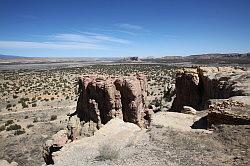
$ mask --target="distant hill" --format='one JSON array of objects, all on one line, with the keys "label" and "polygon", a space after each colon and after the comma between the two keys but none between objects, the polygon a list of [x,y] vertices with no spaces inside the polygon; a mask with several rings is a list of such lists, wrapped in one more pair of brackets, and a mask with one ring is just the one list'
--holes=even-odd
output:
[{"label": "distant hill", "polygon": [[250,64],[250,53],[242,53],[244,54],[238,53],[229,53],[225,54],[217,53],[213,53],[209,54],[192,55],[186,56],[166,56],[161,58],[149,59],[143,59],[143,61],[147,61],[162,62],[169,63],[188,62],[200,64],[210,64],[208,63],[215,64],[217,63],[222,64],[229,64],[233,63],[244,64]]},{"label": "distant hill", "polygon": [[10,55],[6,55],[0,54],[0,59],[14,59],[25,58],[27,57],[18,56]]}]

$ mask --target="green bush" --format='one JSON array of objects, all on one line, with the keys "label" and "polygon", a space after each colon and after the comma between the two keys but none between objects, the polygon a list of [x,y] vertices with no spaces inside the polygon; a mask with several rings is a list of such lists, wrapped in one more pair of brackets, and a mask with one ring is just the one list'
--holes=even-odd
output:
[{"label": "green bush", "polygon": [[37,105],[38,104],[34,103],[33,102],[32,107],[36,107]]},{"label": "green bush", "polygon": [[6,109],[7,109],[13,106],[11,104],[7,104]]},{"label": "green bush", "polygon": [[0,132],[5,130],[5,125],[1,125],[3,126],[0,126]]},{"label": "green bush", "polygon": [[15,99],[19,97],[17,95],[13,95],[13,99]]},{"label": "green bush", "polygon": [[57,115],[51,115],[50,121],[51,120],[52,121],[57,119]]},{"label": "green bush", "polygon": [[5,122],[5,126],[7,126],[14,123],[14,121],[12,120],[8,120]]},{"label": "green bush", "polygon": [[24,102],[22,102],[22,107],[24,108],[28,108],[28,105]]},{"label": "green bush", "polygon": [[39,121],[37,117],[35,117],[33,121],[33,123],[35,123]]},{"label": "green bush", "polygon": [[20,135],[25,133],[25,130],[23,129],[19,129],[15,131],[14,135]]},{"label": "green bush", "polygon": [[10,125],[10,126],[6,128],[6,131],[15,130],[21,129],[21,126],[16,124],[12,124],[14,125]]},{"label": "green bush", "polygon": [[113,160],[118,158],[119,154],[119,148],[115,146],[111,146],[107,144],[103,144],[105,145],[100,146],[98,150],[99,152],[99,157],[98,157],[99,159],[104,161],[105,160]]}]

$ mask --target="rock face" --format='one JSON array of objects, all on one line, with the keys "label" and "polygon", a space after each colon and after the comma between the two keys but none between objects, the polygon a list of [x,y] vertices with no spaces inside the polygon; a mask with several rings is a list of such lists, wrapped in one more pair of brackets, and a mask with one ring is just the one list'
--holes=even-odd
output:
[{"label": "rock face", "polygon": [[79,87],[80,95],[78,99],[76,113],[81,121],[86,121],[84,122],[92,121],[98,124],[106,124],[110,120],[115,117],[122,118],[125,122],[129,122],[134,123],[140,126],[140,127],[144,127],[144,111],[146,107],[146,99],[147,95],[146,90],[147,84],[145,75],[141,74],[130,75],[132,76],[121,77],[89,76],[85,76],[79,79]]},{"label": "rock face", "polygon": [[141,128],[136,125],[131,123],[127,123],[122,120],[118,118],[115,118],[111,120],[99,130],[95,132],[94,136],[82,138],[64,146],[61,150],[52,154],[53,162],[54,160],[54,165],[62,166],[77,165],[90,165],[91,161],[100,159],[108,157],[108,159],[114,158],[120,151],[122,149],[136,142],[140,135]]},{"label": "rock face", "polygon": [[[210,110],[207,116],[208,129],[212,125],[220,124],[239,125],[250,125],[250,109],[249,96],[241,96],[240,100],[236,100],[233,98],[228,99],[226,100],[216,99],[210,100],[209,110]],[[244,99],[242,99],[243,98],[248,98],[248,102],[244,102]]]},{"label": "rock face", "polygon": [[175,98],[171,109],[172,111],[181,112],[184,106],[190,106],[197,110],[205,109],[206,103],[209,99],[225,99],[229,98],[233,96],[240,96],[249,95],[249,89],[244,87],[247,87],[246,82],[249,73],[240,69],[237,69],[229,67],[198,67],[196,68],[187,68],[182,70],[177,73],[176,80],[176,98]]},{"label": "rock face", "polygon": [[59,150],[67,143],[68,139],[67,131],[65,130],[61,130],[56,133],[56,134],[52,136],[52,139],[46,141],[44,145],[43,146],[43,157],[47,165],[48,164],[54,164],[54,162],[52,158],[52,153],[57,151]]}]

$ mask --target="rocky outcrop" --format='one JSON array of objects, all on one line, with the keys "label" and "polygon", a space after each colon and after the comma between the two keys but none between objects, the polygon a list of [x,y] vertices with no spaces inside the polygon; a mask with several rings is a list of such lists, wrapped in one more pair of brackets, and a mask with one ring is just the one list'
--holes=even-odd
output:
[{"label": "rocky outcrop", "polygon": [[57,151],[61,149],[68,141],[68,135],[66,130],[61,130],[56,133],[56,134],[52,136],[52,139],[46,141],[44,145],[43,146],[43,157],[47,165],[48,164],[54,164],[54,162],[52,158],[52,153]]},{"label": "rocky outcrop", "polygon": [[147,84],[145,75],[141,74],[136,74],[130,76],[122,77],[100,76],[85,76],[79,79],[79,89],[80,95],[78,99],[76,113],[80,120],[85,122],[92,121],[98,124],[106,124],[110,120],[115,117],[122,118],[125,122],[129,122],[134,123],[140,126],[140,127],[144,127],[144,113],[146,106],[146,99],[147,95],[146,90]]},{"label": "rocky outcrop", "polygon": [[172,111],[181,112],[184,106],[190,106],[197,110],[206,109],[206,102],[210,99],[225,99],[229,98],[233,96],[240,96],[249,95],[249,89],[245,87],[248,86],[246,81],[243,81],[248,79],[248,72],[238,69],[230,67],[198,67],[196,68],[186,68],[178,72],[176,78],[176,98],[175,98],[171,109]]},{"label": "rocky outcrop", "polygon": [[[250,109],[249,100],[248,102],[244,102],[244,100],[224,99],[225,100],[218,99],[214,99],[209,101],[210,102],[209,107],[209,112],[207,116],[207,122],[208,128],[212,126],[213,125],[221,124],[238,125],[250,125]],[[250,98],[247,96],[243,97],[243,96],[240,98]]]},{"label": "rocky outcrop", "polygon": [[94,136],[88,137],[83,138],[66,145],[59,151],[55,153],[53,153],[52,157],[55,165],[61,166],[78,165],[90,165],[91,161],[96,160],[106,159],[111,159],[116,157],[120,152],[124,148],[135,143],[140,137],[141,129],[136,125],[131,123],[127,123],[122,120],[118,118],[115,118],[111,120],[99,130],[95,132]]}]

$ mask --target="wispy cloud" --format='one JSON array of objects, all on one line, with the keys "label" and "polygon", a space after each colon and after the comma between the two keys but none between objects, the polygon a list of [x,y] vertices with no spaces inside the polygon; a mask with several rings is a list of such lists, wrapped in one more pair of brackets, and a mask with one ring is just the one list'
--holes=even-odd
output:
[{"label": "wispy cloud", "polygon": [[92,49],[90,50],[106,49],[114,44],[129,44],[130,42],[131,41],[109,35],[102,34],[89,32],[80,32],[76,34],[66,34],[68,33],[62,34],[57,34],[45,36],[42,37],[46,39],[42,42],[38,41],[26,41],[14,40],[10,41],[6,40],[0,40],[0,49],[66,49],[70,49],[75,50],[73,49],[82,50],[87,50]]},{"label": "wispy cloud", "polygon": [[80,32],[83,37],[88,38],[94,41],[99,42],[110,42],[123,44],[127,44],[131,43],[131,41],[121,38],[116,37],[114,36],[103,34],[98,33],[86,32]]},{"label": "wispy cloud", "polygon": [[78,42],[91,43],[102,43],[107,42],[123,44],[128,44],[131,42],[128,40],[116,37],[110,35],[100,34],[101,33],[84,32],[79,31],[78,34],[58,34],[50,36],[57,40],[66,41]]},{"label": "wispy cloud", "polygon": [[3,49],[24,49],[76,49],[80,50],[93,49],[104,49],[104,47],[98,45],[87,43],[66,42],[41,42],[23,41],[0,41],[0,48]]},{"label": "wispy cloud", "polygon": [[132,30],[144,30],[144,28],[142,26],[130,24],[124,23],[120,24],[114,24],[117,26],[121,28]]}]

